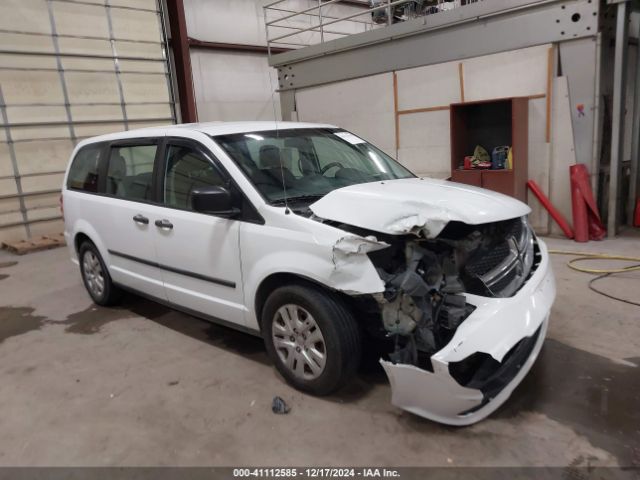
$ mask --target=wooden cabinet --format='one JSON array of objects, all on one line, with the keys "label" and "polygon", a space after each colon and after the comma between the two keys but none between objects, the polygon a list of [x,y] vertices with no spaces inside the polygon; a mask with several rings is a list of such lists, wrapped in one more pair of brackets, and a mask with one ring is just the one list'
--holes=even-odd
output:
[{"label": "wooden cabinet", "polygon": [[[526,183],[528,179],[528,97],[517,97],[504,99],[453,104],[450,107],[451,152],[451,177],[453,181],[482,187],[512,196],[526,202]],[[488,170],[463,170],[464,157],[472,155],[476,145],[482,145],[490,155],[494,147],[508,145],[512,147],[513,161],[512,169]]]}]

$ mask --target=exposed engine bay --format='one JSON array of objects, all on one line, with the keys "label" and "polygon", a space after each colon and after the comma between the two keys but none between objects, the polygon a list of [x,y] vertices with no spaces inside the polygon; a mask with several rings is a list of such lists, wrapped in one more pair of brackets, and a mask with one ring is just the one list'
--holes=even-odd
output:
[{"label": "exposed engine bay", "polygon": [[429,357],[448,343],[459,326],[476,308],[466,302],[465,292],[483,296],[506,297],[513,295],[524,282],[531,272],[534,258],[534,240],[525,217],[516,219],[476,226],[471,226],[458,222],[450,222],[436,239],[402,239],[391,244],[390,248],[368,253],[386,286],[381,305],[383,325],[388,334],[394,337],[395,348],[390,357],[391,362],[409,364],[430,370]]},{"label": "exposed engine bay", "polygon": [[533,271],[535,252],[534,238],[525,216],[514,219],[479,225],[469,225],[455,221],[449,222],[436,238],[431,239],[412,234],[397,236],[368,232],[363,229],[342,224],[334,224],[339,228],[361,235],[368,239],[386,242],[388,247],[368,252],[368,255],[385,285],[385,292],[375,296],[380,312],[385,336],[393,341],[393,350],[388,357],[394,363],[407,364],[431,371],[430,357],[449,343],[457,329],[476,308],[466,301],[465,293],[494,298],[509,297],[516,293]]},{"label": "exposed engine bay", "polygon": [[[555,283],[546,245],[535,237],[527,221],[529,209],[526,205],[502,195],[438,180],[419,178],[356,185],[336,190],[309,206],[311,219],[346,232],[331,245],[334,283],[352,304],[389,380],[393,404],[417,415],[450,425],[468,425],[485,418],[505,402],[533,365],[544,343],[551,307],[555,298]],[[356,275],[357,269],[368,269],[370,274]]]}]

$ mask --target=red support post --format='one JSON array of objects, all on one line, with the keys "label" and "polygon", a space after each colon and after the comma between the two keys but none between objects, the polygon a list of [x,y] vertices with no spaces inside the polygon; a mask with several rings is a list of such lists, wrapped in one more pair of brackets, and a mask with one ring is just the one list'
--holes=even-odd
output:
[{"label": "red support post", "polygon": [[570,166],[570,177],[575,235],[575,240],[581,242],[585,242],[589,240],[602,240],[606,234],[606,230],[601,220],[589,181],[589,175],[585,165],[580,164]]},{"label": "red support post", "polygon": [[589,238],[588,219],[586,204],[581,192],[578,184],[572,175],[571,180],[571,193],[572,203],[573,223],[575,231],[575,242],[588,242]]},{"label": "red support post", "polygon": [[166,0],[167,9],[171,38],[170,45],[173,55],[176,70],[175,75],[178,88],[178,95],[180,103],[181,118],[183,123],[191,123],[197,121],[197,113],[193,83],[191,63],[183,0]]},{"label": "red support post", "polygon": [[554,220],[562,230],[566,237],[570,239],[574,238],[574,233],[569,224],[561,212],[557,210],[539,186],[534,180],[528,180],[527,185],[532,192],[538,199]]}]

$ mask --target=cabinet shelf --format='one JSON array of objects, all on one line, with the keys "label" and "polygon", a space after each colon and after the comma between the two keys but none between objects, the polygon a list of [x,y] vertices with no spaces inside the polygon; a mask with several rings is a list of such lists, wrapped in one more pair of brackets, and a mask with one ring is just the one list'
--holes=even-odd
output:
[{"label": "cabinet shelf", "polygon": [[[526,201],[526,183],[528,175],[528,97],[516,97],[504,99],[453,104],[450,105],[451,157],[451,180],[457,182],[487,188]],[[472,155],[476,145],[482,145],[490,154],[494,147],[508,145],[512,147],[513,164],[511,169],[489,170],[461,170],[465,156]]]}]

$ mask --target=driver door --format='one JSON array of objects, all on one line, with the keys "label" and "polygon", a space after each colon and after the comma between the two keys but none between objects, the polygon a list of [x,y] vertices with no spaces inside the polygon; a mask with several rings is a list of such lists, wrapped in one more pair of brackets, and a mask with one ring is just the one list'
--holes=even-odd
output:
[{"label": "driver door", "polygon": [[228,186],[229,179],[210,152],[197,142],[186,139],[170,139],[165,144],[161,166],[160,197],[162,201],[162,216],[155,225],[158,231],[157,246],[158,261],[162,266],[165,291],[169,301],[183,308],[237,324],[244,324],[243,286],[241,279],[239,244],[239,221],[193,211],[191,205],[191,194],[194,189],[209,186]]}]

